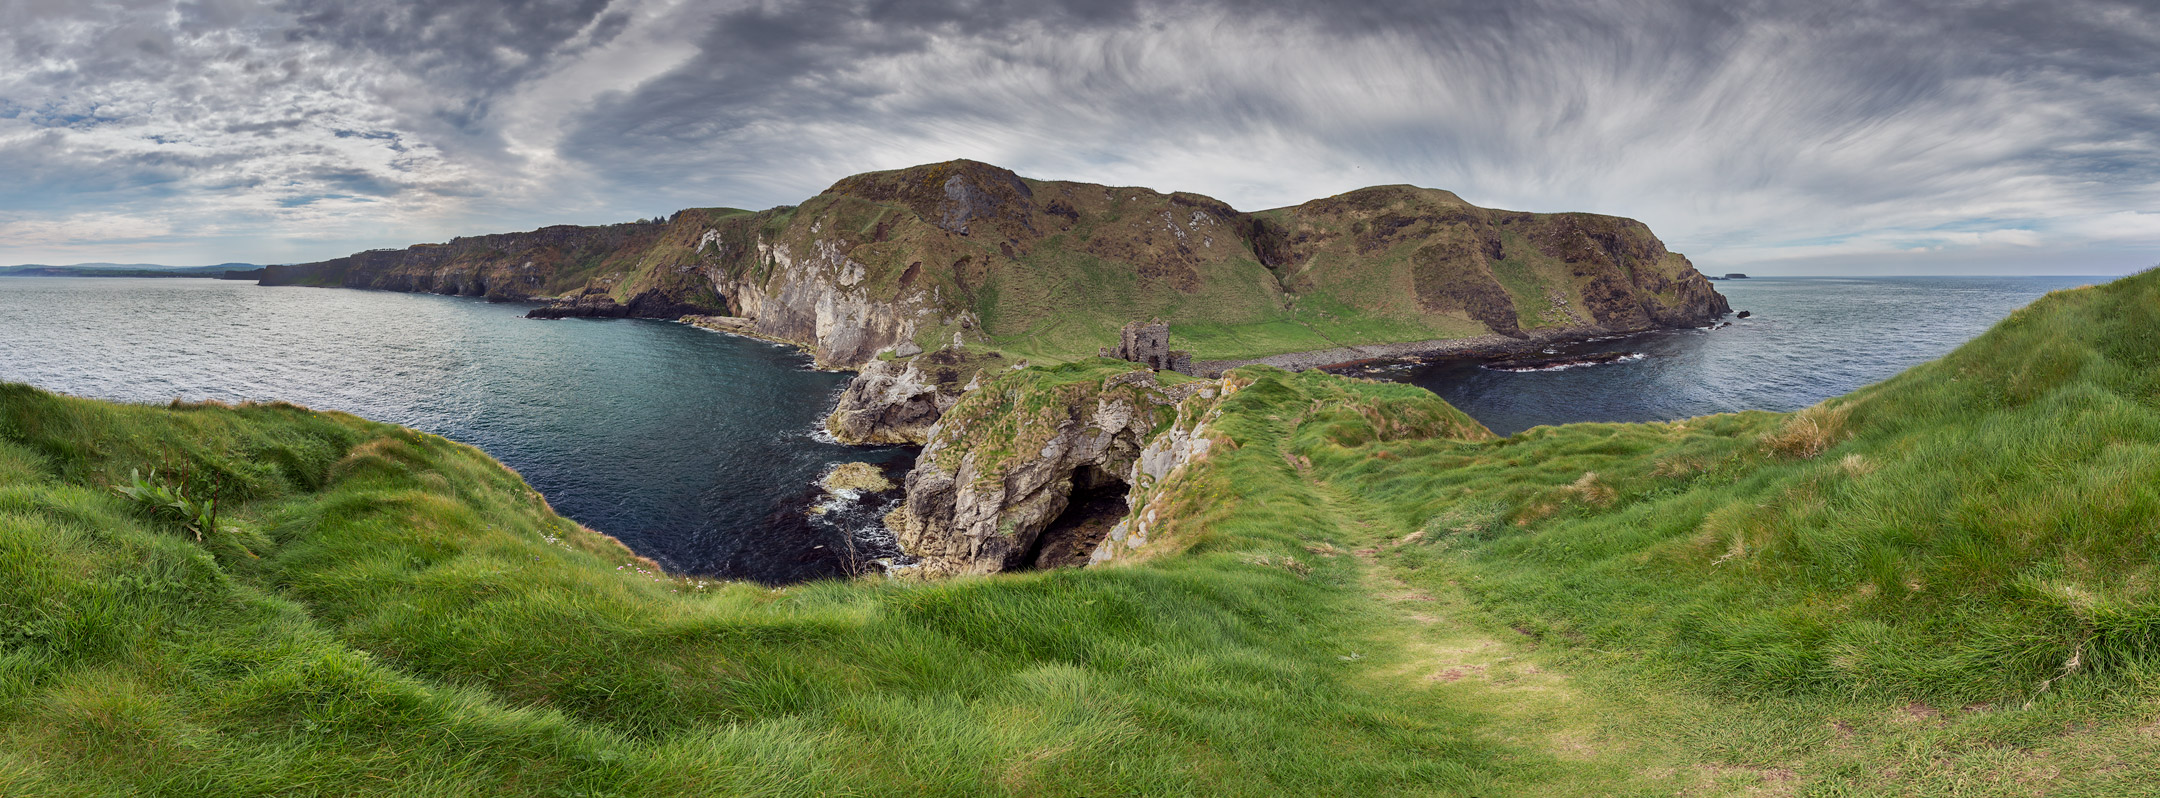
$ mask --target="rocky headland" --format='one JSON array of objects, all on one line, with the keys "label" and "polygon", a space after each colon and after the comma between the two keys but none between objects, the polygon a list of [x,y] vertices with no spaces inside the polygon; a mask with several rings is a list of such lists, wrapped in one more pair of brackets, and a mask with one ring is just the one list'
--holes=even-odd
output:
[{"label": "rocky headland", "polygon": [[1124,516],[1144,453],[1188,397],[1221,390],[1218,383],[1194,381],[1166,383],[1145,366],[1097,360],[1074,365],[1016,371],[965,395],[936,426],[906,483],[906,502],[885,520],[904,549],[930,574],[984,573],[1028,567],[1083,564]]},{"label": "rocky headland", "polygon": [[[1253,363],[1300,369],[1378,358],[1514,351],[1577,338],[1710,323],[1731,310],[1709,281],[1636,220],[1582,213],[1543,214],[1479,208],[1446,191],[1398,185],[1362,189],[1286,208],[1244,213],[1206,195],[1026,178],[988,164],[962,160],[848,177],[799,205],[763,210],[689,209],[661,219],[594,227],[561,226],[362,253],[318,263],[268,267],[261,282],[427,292],[544,303],[531,317],[695,317],[702,326],[802,346],[821,368],[863,371],[829,426],[839,440],[868,443],[927,440],[929,423],[952,405],[988,353],[1062,363],[1097,354],[1131,322],[1156,318],[1178,334],[1195,373],[1206,375]],[[926,352],[961,361],[912,363]]]},{"label": "rocky headland", "polygon": [[1241,446],[1236,433],[1216,425],[1240,393],[1261,382],[1280,392],[1288,379],[1314,395],[1308,421],[1323,422],[1338,414],[1355,421],[1365,442],[1403,437],[1475,440],[1491,437],[1483,426],[1419,388],[1389,385],[1404,397],[1386,400],[1344,390],[1352,381],[1316,372],[1302,376],[1267,367],[1241,369],[1217,379],[1195,379],[1129,362],[1098,359],[1060,366],[1009,371],[966,393],[935,427],[906,482],[904,503],[886,517],[886,524],[915,563],[912,572],[934,577],[1036,568],[1076,567],[1138,557],[1189,543],[1172,525],[1201,523],[1218,487],[1201,478],[1212,452]]},{"label": "rocky headland", "polygon": [[1004,371],[1008,362],[998,352],[974,353],[958,348],[948,348],[914,357],[874,361],[865,365],[849,384],[826,421],[827,430],[836,440],[861,444],[926,444],[937,421],[982,381],[983,371]]}]

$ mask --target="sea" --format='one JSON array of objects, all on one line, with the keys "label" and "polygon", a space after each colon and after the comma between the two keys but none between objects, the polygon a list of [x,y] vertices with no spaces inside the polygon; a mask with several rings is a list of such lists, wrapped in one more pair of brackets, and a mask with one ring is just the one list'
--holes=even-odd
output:
[{"label": "sea", "polygon": [[420,429],[476,446],[516,470],[563,515],[618,539],[671,571],[780,584],[861,572],[899,551],[877,521],[881,502],[836,502],[813,484],[834,464],[853,460],[902,467],[912,460],[907,449],[851,447],[831,442],[820,426],[850,375],[819,371],[797,349],[660,320],[526,320],[527,304],[367,290],[259,286],[251,282],[179,278],[0,278],[0,379],[78,396],[133,402],[282,400]]},{"label": "sea", "polygon": [[[0,278],[0,379],[79,396],[131,402],[283,400],[416,428],[474,445],[517,470],[565,516],[614,537],[673,571],[780,584],[859,573],[899,553],[878,522],[891,497],[837,501],[814,484],[838,462],[873,462],[896,475],[912,461],[908,448],[840,446],[819,426],[849,376],[819,371],[796,349],[656,320],[528,320],[527,305],[423,294],[258,285],[249,282],[177,278]],[[1794,410],[1879,380],[1947,352],[2046,292],[2099,281],[2077,277],[1760,278],[1717,282],[1735,308],[1752,314],[1725,327],[1656,332],[1553,348],[1553,354],[1624,353],[1616,362],[1546,371],[1501,372],[1471,359],[1399,365],[1379,374],[1428,388],[1503,435],[1546,423],[1675,419],[1745,409]]]},{"label": "sea", "polygon": [[1477,359],[1449,359],[1384,368],[1373,376],[1412,383],[1432,391],[1503,436],[1536,426],[1577,422],[1658,421],[1745,410],[1793,411],[1892,376],[1909,367],[1942,356],[2017,309],[2053,290],[2095,284],[2111,277],[2025,277],[1748,278],[1717,281],[1715,286],[1746,319],[1727,318],[1730,326],[1659,331],[1553,347],[1546,353],[1554,356],[1618,354],[1611,362],[1537,371],[1503,371]]}]

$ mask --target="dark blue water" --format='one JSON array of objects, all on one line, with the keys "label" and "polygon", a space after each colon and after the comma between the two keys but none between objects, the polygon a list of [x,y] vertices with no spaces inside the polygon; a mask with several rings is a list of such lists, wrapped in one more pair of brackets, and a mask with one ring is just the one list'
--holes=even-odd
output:
[{"label": "dark blue water", "polygon": [[781,582],[842,574],[893,551],[875,529],[876,506],[810,519],[803,514],[819,475],[834,462],[905,460],[904,449],[857,449],[819,440],[815,433],[847,375],[810,371],[807,358],[785,347],[652,320],[527,320],[524,306],[429,295],[289,287],[200,279],[0,278],[0,379],[81,396],[127,401],[280,399],[420,429],[477,446],[517,470],[564,515],[615,537],[674,571]]},{"label": "dark blue water", "polygon": [[1887,378],[1911,366],[1942,356],[2048,291],[2106,281],[2088,277],[1917,277],[1909,278],[1761,278],[1716,282],[1735,310],[1749,310],[1752,316],[1720,329],[1667,331],[1555,348],[1553,354],[1640,353],[1640,360],[1549,371],[1498,372],[1471,360],[1445,360],[1374,375],[1408,381],[1433,391],[1502,435],[1535,426],[1573,422],[1670,420],[1750,409],[1791,411]]},{"label": "dark blue water", "polygon": [[[653,320],[538,321],[521,318],[526,307],[447,297],[190,279],[0,278],[0,379],[83,396],[129,401],[282,399],[422,429],[476,445],[519,471],[565,515],[613,536],[675,571],[782,582],[848,573],[893,550],[875,520],[884,507],[878,499],[811,519],[812,482],[832,463],[850,460],[903,464],[905,450],[848,448],[817,439],[816,430],[846,375],[816,372],[792,349]],[[1655,333],[1555,349],[1556,353],[1631,352],[1645,356],[1634,362],[1527,373],[1492,371],[1473,361],[1444,361],[1390,373],[1433,390],[1501,434],[1562,422],[1664,420],[1742,409],[1793,410],[1878,380],[1948,351],[2049,290],[2094,282],[2083,278],[1811,278],[1719,282],[1718,288],[1754,317],[1723,329]]]}]

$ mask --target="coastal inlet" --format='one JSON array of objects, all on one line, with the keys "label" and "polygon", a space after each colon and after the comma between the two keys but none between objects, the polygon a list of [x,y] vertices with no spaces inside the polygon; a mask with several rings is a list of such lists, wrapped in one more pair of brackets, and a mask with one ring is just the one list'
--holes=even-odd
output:
[{"label": "coastal inlet", "polygon": [[778,583],[845,575],[895,551],[880,544],[875,516],[886,499],[873,494],[813,518],[807,511],[825,496],[817,481],[836,463],[865,462],[903,471],[910,461],[907,447],[848,447],[830,441],[819,426],[850,375],[815,370],[797,349],[649,319],[534,321],[523,318],[530,306],[424,294],[261,286],[222,280],[99,278],[8,278],[0,289],[0,379],[81,396],[128,401],[277,399],[411,427],[472,444],[514,468],[565,516],[618,539],[672,571]]}]

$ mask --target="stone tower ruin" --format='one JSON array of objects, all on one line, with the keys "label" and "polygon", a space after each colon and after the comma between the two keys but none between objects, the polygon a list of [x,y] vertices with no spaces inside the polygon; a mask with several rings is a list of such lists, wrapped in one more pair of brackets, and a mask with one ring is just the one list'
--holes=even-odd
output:
[{"label": "stone tower ruin", "polygon": [[1169,330],[1166,322],[1157,319],[1149,322],[1131,322],[1122,327],[1120,344],[1114,349],[1105,346],[1098,352],[1101,356],[1143,364],[1155,370],[1170,370],[1190,376],[1194,374],[1189,351],[1169,349]]}]

